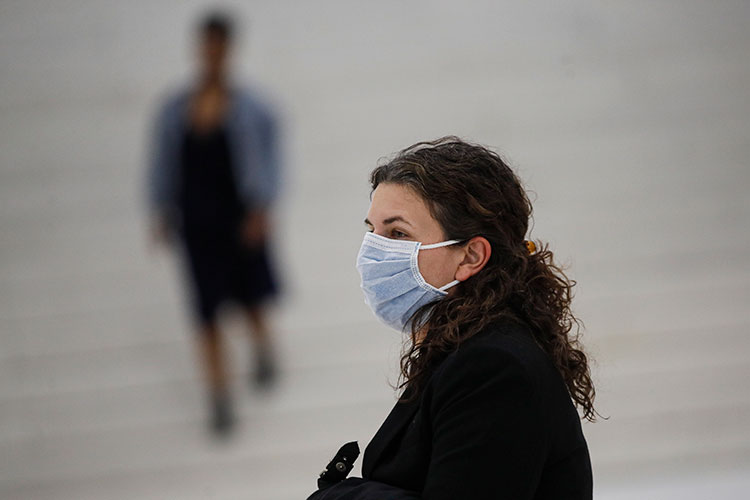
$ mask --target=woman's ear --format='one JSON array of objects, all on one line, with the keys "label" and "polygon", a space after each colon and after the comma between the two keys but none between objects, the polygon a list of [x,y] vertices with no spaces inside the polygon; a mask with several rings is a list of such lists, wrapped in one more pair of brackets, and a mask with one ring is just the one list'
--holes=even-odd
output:
[{"label": "woman's ear", "polygon": [[489,259],[491,254],[491,246],[488,240],[480,235],[472,238],[462,247],[463,253],[463,259],[459,265],[455,275],[455,280],[464,281],[479,272],[485,266]]}]

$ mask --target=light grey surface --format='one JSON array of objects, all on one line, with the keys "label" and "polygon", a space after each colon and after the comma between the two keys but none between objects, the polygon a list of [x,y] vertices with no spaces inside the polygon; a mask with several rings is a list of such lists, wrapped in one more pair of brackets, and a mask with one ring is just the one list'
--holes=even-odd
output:
[{"label": "light grey surface", "polygon": [[575,308],[587,325],[584,339],[594,357],[599,411],[610,419],[584,426],[593,457],[597,498],[740,498],[750,492],[750,361],[750,262],[748,136],[750,113],[749,13],[746,2],[552,2],[528,4],[492,2],[265,2],[237,9],[252,23],[237,63],[283,107],[287,131],[287,191],[280,211],[277,250],[288,292],[276,315],[285,371],[277,394],[251,394],[243,378],[248,358],[240,325],[231,322],[237,402],[242,419],[235,441],[220,445],[204,434],[204,409],[175,261],[167,253],[147,249],[141,187],[147,128],[158,95],[189,72],[188,27],[201,2],[74,2],[0,2],[0,498],[234,498],[301,499],[313,489],[317,473],[340,444],[355,438],[364,446],[391,407],[400,339],[377,324],[363,304],[353,264],[367,207],[367,173],[379,158],[417,140],[453,133],[500,149],[535,194],[535,238],[549,241],[579,284]]}]

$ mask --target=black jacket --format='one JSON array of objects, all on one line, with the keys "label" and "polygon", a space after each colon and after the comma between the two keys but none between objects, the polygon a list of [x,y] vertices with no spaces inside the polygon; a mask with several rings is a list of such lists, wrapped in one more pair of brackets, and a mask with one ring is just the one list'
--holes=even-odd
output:
[{"label": "black jacket", "polygon": [[578,415],[558,371],[524,327],[508,322],[489,328],[465,342],[437,366],[419,397],[408,403],[398,402],[365,450],[362,468],[363,478],[349,478],[312,494],[308,500],[386,500],[418,499],[431,500],[536,499],[575,500],[592,498],[592,473],[588,450]]}]

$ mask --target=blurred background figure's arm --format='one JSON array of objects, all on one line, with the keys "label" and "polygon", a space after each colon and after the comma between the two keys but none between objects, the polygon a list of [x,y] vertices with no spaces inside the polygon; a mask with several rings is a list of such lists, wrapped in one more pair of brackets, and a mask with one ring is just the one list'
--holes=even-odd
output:
[{"label": "blurred background figure's arm", "polygon": [[250,245],[257,245],[268,238],[271,227],[272,210],[279,195],[280,189],[282,162],[281,158],[278,119],[272,107],[250,95],[242,94],[240,118],[241,136],[238,142],[242,157],[239,182],[240,196],[245,205],[247,212],[242,231],[244,240]]},{"label": "blurred background figure's arm", "polygon": [[149,240],[152,245],[156,246],[169,243],[175,229],[176,222],[177,170],[176,158],[174,149],[178,146],[176,124],[179,119],[179,99],[170,98],[160,103],[157,112],[150,129],[149,146],[150,146],[147,169],[147,197],[149,224]]}]

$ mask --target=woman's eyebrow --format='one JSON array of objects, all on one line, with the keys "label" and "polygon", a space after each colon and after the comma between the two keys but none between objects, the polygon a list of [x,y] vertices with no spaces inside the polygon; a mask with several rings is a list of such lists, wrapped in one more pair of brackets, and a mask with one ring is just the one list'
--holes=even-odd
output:
[{"label": "woman's eyebrow", "polygon": [[[386,225],[390,224],[394,222],[399,221],[413,227],[408,221],[401,216],[394,216],[383,220],[383,224]],[[365,218],[364,222],[366,225],[373,226],[373,224],[368,220],[370,219]]]}]

